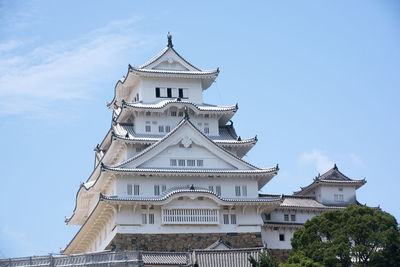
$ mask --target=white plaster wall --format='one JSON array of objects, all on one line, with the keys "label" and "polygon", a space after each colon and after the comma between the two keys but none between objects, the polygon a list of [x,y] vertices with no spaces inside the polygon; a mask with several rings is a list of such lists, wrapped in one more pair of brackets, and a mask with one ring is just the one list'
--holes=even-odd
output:
[{"label": "white plaster wall", "polygon": [[[269,214],[271,214],[271,220],[268,222],[289,223],[304,223],[309,219],[317,215],[321,214],[316,212],[297,210],[293,209],[289,210],[290,209],[286,210],[275,210]],[[290,215],[292,215],[293,214],[297,215],[296,216],[296,221],[291,221],[291,219]],[[284,214],[289,214],[289,221],[285,221],[284,218]]]},{"label": "white plaster wall", "polygon": [[[339,191],[339,186],[332,186],[322,185],[320,186],[321,194],[321,203],[329,205],[338,205],[351,204],[356,202],[356,191],[354,186],[342,186],[340,187],[344,190],[343,191]],[[344,201],[343,202],[339,201],[335,201],[334,196],[336,194],[342,194],[343,196]]]},{"label": "white plaster wall", "polygon": [[226,177],[213,178],[205,176],[205,177],[172,177],[155,176],[151,177],[135,176],[124,176],[116,179],[116,189],[115,191],[116,195],[123,197],[127,197],[127,184],[136,184],[140,185],[140,196],[154,196],[154,185],[160,185],[160,192],[161,190],[161,185],[166,185],[168,190],[169,188],[179,186],[188,186],[193,185],[205,188],[209,188],[210,184],[214,186],[214,192],[216,184],[221,186],[221,197],[235,197],[235,185],[241,186],[246,185],[247,187],[247,197],[258,197],[257,181],[250,179]]},{"label": "white plaster wall", "polygon": [[[203,147],[194,144],[189,148],[185,148],[178,145],[171,146],[166,149],[156,156],[150,160],[140,165],[139,167],[144,168],[167,168],[184,169],[182,168],[191,169],[195,168],[198,169],[237,169],[227,162],[222,160]],[[178,167],[180,166],[172,167],[170,165],[170,159],[186,159],[203,160],[204,166],[202,167]]]},{"label": "white plaster wall", "polygon": [[[153,206],[153,209],[142,208],[141,204],[136,206],[135,212],[132,206],[123,206],[118,214],[115,222],[118,227],[118,233],[138,233],[153,234],[160,233],[164,234],[169,233],[207,233],[230,232],[260,232],[262,223],[259,216],[254,209],[246,209],[246,212],[243,214],[241,209],[231,210],[230,212],[217,205],[213,202],[206,199],[202,201],[195,201],[192,203],[186,200],[182,201],[176,200],[166,206],[166,208],[188,208],[192,207],[201,208],[220,208],[220,213],[219,224],[185,225],[161,224],[161,206]],[[236,214],[237,220],[237,224],[223,224],[223,214]],[[142,220],[142,214],[148,212],[154,214],[154,224],[141,224]],[[244,224],[241,222],[247,222]]]},{"label": "white plaster wall", "polygon": [[[147,134],[166,135],[165,126],[170,126],[171,131],[176,127],[178,123],[182,120],[183,116],[170,116],[171,108],[162,113],[151,112],[151,116],[146,116],[144,112],[134,118],[134,122],[135,132],[139,134]],[[208,123],[209,132],[206,136],[219,136],[219,128],[218,117],[210,115],[209,119],[202,116],[191,116],[190,120],[200,131],[204,133],[204,124]],[[151,132],[145,132],[145,125],[151,125]],[[159,125],[164,126],[164,132],[159,133]],[[177,110],[183,112],[184,108],[180,108]],[[150,124],[146,124],[146,122],[150,122]]]},{"label": "white plaster wall", "polygon": [[157,102],[163,99],[169,99],[167,98],[156,98],[155,91],[155,87],[184,88],[188,88],[188,100],[194,103],[199,104],[203,102],[202,94],[201,79],[187,79],[165,78],[157,78],[147,77],[142,79],[142,83],[139,90],[139,94],[141,95],[141,99],[145,103],[150,103]]},{"label": "white plaster wall", "polygon": [[[291,249],[291,241],[290,241],[293,236],[294,232],[298,229],[289,229],[281,228],[277,230],[274,230],[268,227],[262,227],[261,233],[262,239],[263,244],[267,246],[267,248],[272,249]],[[279,237],[280,233],[285,235],[285,239],[284,241],[280,241]]]}]

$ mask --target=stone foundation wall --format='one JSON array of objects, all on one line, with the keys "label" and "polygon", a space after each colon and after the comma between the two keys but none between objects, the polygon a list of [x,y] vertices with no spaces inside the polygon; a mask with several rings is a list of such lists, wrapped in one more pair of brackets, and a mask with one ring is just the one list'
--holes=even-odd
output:
[{"label": "stone foundation wall", "polygon": [[292,250],[286,249],[268,249],[268,250],[274,258],[280,262],[285,263],[286,263],[290,255],[290,251]]},{"label": "stone foundation wall", "polygon": [[192,234],[117,234],[111,243],[106,249],[111,249],[111,244],[116,244],[116,251],[127,250],[134,250],[168,252],[187,252],[190,244],[192,249],[204,249],[211,245],[221,237],[223,241],[233,248],[246,248],[261,247],[263,246],[261,237],[261,233],[254,232],[256,233],[208,233],[204,234],[200,233]]}]

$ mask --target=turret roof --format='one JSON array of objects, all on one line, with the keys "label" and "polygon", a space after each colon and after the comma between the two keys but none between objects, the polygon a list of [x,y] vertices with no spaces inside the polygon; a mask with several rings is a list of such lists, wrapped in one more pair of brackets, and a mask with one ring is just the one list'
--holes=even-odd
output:
[{"label": "turret roof", "polygon": [[294,195],[299,195],[308,194],[310,190],[322,184],[346,185],[354,185],[357,189],[366,183],[365,177],[364,179],[357,180],[351,179],[339,171],[337,166],[338,165],[334,164],[334,167],[329,170],[325,173],[321,175],[318,175],[311,184],[305,187],[301,187],[301,190],[299,191],[294,192]]}]

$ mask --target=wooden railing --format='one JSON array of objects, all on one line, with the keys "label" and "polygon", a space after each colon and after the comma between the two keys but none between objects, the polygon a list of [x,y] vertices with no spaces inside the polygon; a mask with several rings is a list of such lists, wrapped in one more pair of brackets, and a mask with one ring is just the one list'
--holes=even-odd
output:
[{"label": "wooden railing", "polygon": [[165,224],[219,224],[219,209],[185,209],[179,208],[181,209],[162,209],[162,223]]}]

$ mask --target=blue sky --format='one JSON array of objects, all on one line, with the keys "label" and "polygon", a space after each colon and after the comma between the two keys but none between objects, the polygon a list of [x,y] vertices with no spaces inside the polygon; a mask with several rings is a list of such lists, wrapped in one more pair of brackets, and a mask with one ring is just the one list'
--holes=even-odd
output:
[{"label": "blue sky", "polygon": [[239,102],[239,109],[233,120],[238,134],[245,138],[258,134],[259,142],[244,159],[261,167],[280,166],[280,173],[263,188],[263,192],[289,194],[310,183],[316,175],[330,169],[335,162],[344,174],[355,179],[367,178],[367,184],[357,191],[358,200],[371,206],[378,206],[400,219],[399,197],[400,103],[400,5],[398,1],[210,1],[105,1],[18,1],[0,1],[0,142],[2,163],[0,205],[0,258],[56,253],[70,241],[79,228],[64,225],[64,217],[72,214],[79,183],[87,179],[94,165],[94,146],[102,140],[110,125],[111,111],[106,108],[106,102],[112,100],[116,81],[126,74],[128,64],[135,66],[141,65],[165,47],[167,31],[172,32],[175,49],[194,65],[204,69],[220,68],[221,72],[216,82],[205,94],[206,103],[229,105]]}]

